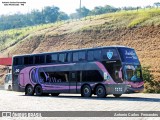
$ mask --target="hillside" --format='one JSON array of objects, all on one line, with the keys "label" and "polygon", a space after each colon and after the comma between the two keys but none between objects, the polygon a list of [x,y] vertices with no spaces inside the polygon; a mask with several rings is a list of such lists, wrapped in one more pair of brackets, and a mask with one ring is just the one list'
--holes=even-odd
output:
[{"label": "hillside", "polygon": [[151,66],[151,70],[154,74],[155,78],[160,81],[160,9],[144,9],[146,10],[132,11],[122,11],[114,13],[88,17],[80,20],[76,20],[64,21],[53,24],[48,24],[18,29],[14,29],[0,32],[0,49],[4,55],[10,55],[10,56],[19,54],[44,52],[65,50],[68,49],[72,49],[92,47],[100,46],[115,45],[123,45],[132,47],[136,50],[141,62],[143,66]]}]

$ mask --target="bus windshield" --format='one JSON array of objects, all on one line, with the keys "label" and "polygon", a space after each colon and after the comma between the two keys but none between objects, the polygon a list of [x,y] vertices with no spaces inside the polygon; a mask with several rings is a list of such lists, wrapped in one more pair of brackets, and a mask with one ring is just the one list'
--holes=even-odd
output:
[{"label": "bus windshield", "polygon": [[125,74],[126,72],[125,78],[126,80],[134,82],[141,81],[142,81],[142,76],[141,67],[140,66],[126,65],[125,66]]}]

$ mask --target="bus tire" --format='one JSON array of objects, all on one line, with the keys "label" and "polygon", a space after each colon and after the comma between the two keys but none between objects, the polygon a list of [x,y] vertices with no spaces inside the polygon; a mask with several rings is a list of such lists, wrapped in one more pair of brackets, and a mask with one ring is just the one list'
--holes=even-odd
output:
[{"label": "bus tire", "polygon": [[84,85],[82,88],[81,92],[81,96],[84,97],[91,97],[92,95],[92,91],[90,86],[88,85]]},{"label": "bus tire", "polygon": [[123,94],[114,94],[113,93],[114,97],[118,98]]},{"label": "bus tire", "polygon": [[99,85],[96,87],[96,94],[98,98],[105,98],[107,96],[106,91],[107,90],[103,87],[105,86]]},{"label": "bus tire", "polygon": [[25,95],[30,96],[32,96],[34,94],[34,90],[32,86],[30,85],[28,85],[25,90]]},{"label": "bus tire", "polygon": [[43,91],[41,85],[37,85],[35,88],[35,95],[38,96],[42,96],[43,95]]},{"label": "bus tire", "polygon": [[58,96],[60,94],[58,93],[51,93],[51,96]]}]

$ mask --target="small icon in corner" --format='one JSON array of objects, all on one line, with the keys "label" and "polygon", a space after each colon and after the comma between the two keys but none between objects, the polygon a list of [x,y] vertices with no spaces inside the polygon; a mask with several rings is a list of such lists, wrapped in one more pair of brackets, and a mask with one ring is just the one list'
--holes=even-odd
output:
[{"label": "small icon in corner", "polygon": [[2,117],[11,117],[11,112],[2,112]]}]

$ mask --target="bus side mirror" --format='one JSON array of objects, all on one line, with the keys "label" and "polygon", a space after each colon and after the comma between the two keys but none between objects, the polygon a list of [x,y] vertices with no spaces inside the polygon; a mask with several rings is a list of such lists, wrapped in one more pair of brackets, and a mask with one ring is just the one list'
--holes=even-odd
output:
[{"label": "bus side mirror", "polygon": [[121,70],[117,73],[119,73],[119,78],[122,78],[122,71]]}]

